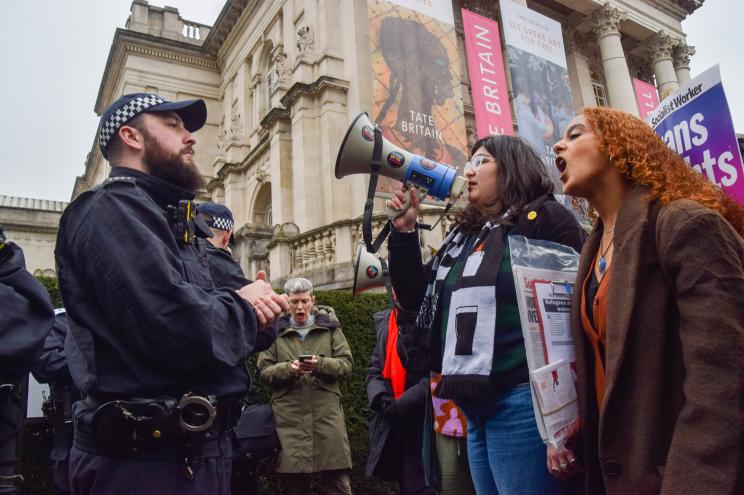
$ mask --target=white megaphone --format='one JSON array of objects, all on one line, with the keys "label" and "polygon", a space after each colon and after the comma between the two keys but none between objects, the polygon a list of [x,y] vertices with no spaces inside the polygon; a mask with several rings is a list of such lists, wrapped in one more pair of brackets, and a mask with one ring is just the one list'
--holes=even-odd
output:
[{"label": "white megaphone", "polygon": [[357,249],[356,259],[354,267],[354,279],[352,291],[352,295],[354,296],[371,289],[386,286],[385,273],[387,269],[383,258],[368,252],[363,243]]},{"label": "white megaphone", "polygon": [[[467,180],[458,174],[456,169],[407,151],[394,145],[382,137],[382,147],[380,175],[392,178],[414,186],[422,192],[421,198],[427,194],[440,200],[449,199],[453,204],[466,188]],[[338,153],[335,168],[335,175],[337,179],[354,174],[372,174],[371,164],[374,146],[376,125],[371,122],[367,113],[363,112],[355,118],[345,136]],[[408,207],[407,201],[402,210],[392,210],[388,208],[388,217],[394,218],[402,214]]]}]

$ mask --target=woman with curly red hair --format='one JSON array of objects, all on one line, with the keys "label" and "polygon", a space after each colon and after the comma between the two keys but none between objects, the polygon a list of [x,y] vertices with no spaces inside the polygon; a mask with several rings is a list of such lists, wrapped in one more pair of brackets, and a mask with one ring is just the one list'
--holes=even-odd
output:
[{"label": "woman with curly red hair", "polygon": [[582,251],[573,306],[573,315],[581,425],[580,439],[560,450],[548,449],[548,469],[558,477],[567,477],[584,465],[588,494],[705,493],[727,494],[744,493],[744,288],[744,217],[742,208],[691,168],[661,140],[647,124],[624,112],[605,108],[587,108],[568,124],[563,139],[553,146],[565,193],[587,199],[598,218]]}]

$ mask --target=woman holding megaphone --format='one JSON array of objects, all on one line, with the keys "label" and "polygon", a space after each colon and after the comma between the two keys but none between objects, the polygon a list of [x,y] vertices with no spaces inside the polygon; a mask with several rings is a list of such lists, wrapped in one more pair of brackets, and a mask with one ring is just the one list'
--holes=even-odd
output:
[{"label": "woman holding megaphone", "polygon": [[[555,200],[551,179],[541,159],[529,145],[518,137],[490,136],[480,140],[473,146],[470,160],[465,165],[469,205],[456,215],[456,225],[447,236],[434,258],[427,264],[422,263],[417,224],[420,205],[416,191],[398,190],[386,206],[403,211],[394,221],[388,244],[390,275],[402,311],[399,318],[401,341],[407,355],[408,366],[423,368],[443,375],[434,393],[437,397],[454,400],[467,416],[467,451],[473,481],[478,494],[548,493],[552,494],[573,493],[577,476],[567,482],[557,480],[546,471],[546,452],[534,418],[525,350],[507,240],[507,235],[521,235],[528,238],[558,242],[580,251],[585,236],[574,215]],[[403,212],[405,195],[410,195],[410,206]]]}]

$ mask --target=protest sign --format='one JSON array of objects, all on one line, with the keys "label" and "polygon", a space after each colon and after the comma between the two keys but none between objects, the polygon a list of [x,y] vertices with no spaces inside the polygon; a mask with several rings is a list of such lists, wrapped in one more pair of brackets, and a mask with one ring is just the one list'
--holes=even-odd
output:
[{"label": "protest sign", "polygon": [[744,169],[729,109],[721,80],[719,66],[716,65],[685,84],[662,101],[657,109],[650,113],[646,120],[656,131],[670,148],[676,152],[694,169],[719,186],[738,202],[744,204]]}]

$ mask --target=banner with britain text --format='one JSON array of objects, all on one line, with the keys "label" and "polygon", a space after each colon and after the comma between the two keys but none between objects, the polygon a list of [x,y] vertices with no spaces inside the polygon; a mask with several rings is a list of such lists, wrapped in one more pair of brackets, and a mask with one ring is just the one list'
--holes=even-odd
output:
[{"label": "banner with britain text", "polygon": [[513,125],[499,32],[499,27],[497,22],[462,8],[462,15],[466,50],[473,102],[477,135],[478,139],[491,135],[513,135]]}]

